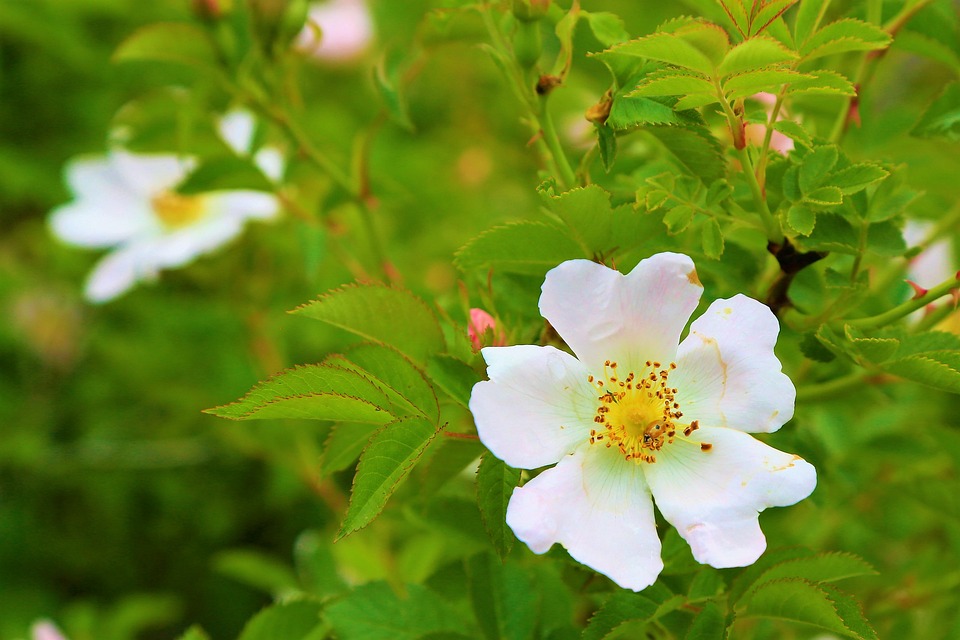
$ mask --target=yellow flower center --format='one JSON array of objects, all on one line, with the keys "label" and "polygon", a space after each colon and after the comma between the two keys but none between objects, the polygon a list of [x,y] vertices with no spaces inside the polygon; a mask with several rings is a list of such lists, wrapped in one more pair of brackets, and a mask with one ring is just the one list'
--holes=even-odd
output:
[{"label": "yellow flower center", "polygon": [[156,216],[167,228],[176,229],[191,225],[204,216],[205,212],[203,205],[203,198],[199,196],[182,195],[174,192],[165,191],[151,198],[151,205]]},{"label": "yellow flower center", "polygon": [[[599,392],[599,403],[594,420],[598,428],[591,430],[590,444],[601,444],[609,448],[616,447],[627,461],[656,463],[656,452],[676,439],[689,435],[700,426],[696,420],[687,423],[679,422],[683,416],[676,398],[677,390],[668,384],[669,373],[677,368],[675,362],[664,366],[659,362],[647,361],[643,370],[619,375],[616,362],[605,361],[603,380],[589,376],[588,380]],[[705,442],[700,444],[702,451],[708,451],[713,447]]]}]

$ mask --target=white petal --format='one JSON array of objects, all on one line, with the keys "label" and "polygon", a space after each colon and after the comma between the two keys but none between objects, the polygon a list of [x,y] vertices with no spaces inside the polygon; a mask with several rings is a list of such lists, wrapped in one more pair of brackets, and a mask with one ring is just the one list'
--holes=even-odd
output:
[{"label": "white petal", "polygon": [[663,567],[660,556],[661,546],[657,535],[651,500],[640,466],[626,461],[617,453],[598,445],[586,445],[514,492],[508,505],[506,521],[516,535],[536,553],[545,553],[555,542],[564,546],[573,558],[609,577],[622,587],[639,591],[653,584]]},{"label": "white petal", "polygon": [[[768,507],[791,505],[808,496],[816,486],[816,470],[798,456],[779,451],[742,432],[731,429],[705,427],[691,433],[688,441],[678,440],[659,451],[656,462],[644,466],[647,481],[660,511],[690,545],[695,559],[699,562],[719,568],[746,566],[756,561],[767,545],[758,521],[758,513]],[[712,444],[709,451],[701,451],[700,442]]]},{"label": "white petal", "polygon": [[278,149],[271,147],[264,147],[257,152],[254,156],[254,162],[267,178],[274,182],[280,182],[284,172],[285,164],[284,157]]},{"label": "white petal", "polygon": [[570,355],[552,347],[521,345],[506,347],[487,347],[482,350],[490,380],[474,385],[469,404],[481,441],[499,458],[512,467],[531,469],[554,463],[588,439],[590,429],[596,426],[593,421],[598,404],[596,391],[587,380],[588,374],[583,365]]},{"label": "white petal", "polygon": [[251,190],[236,190],[232,191],[214,192],[204,195],[204,205],[213,217],[229,217],[241,221],[246,219],[267,220],[276,217],[280,209],[279,200],[272,194],[264,192]]},{"label": "white petal", "polygon": [[243,230],[243,222],[233,218],[220,216],[207,219],[200,223],[181,229],[158,238],[152,244],[143,259],[158,268],[176,268],[186,265],[201,255],[211,252],[238,236]]},{"label": "white petal", "polygon": [[576,260],[565,262],[548,272],[542,288],[540,311],[583,362],[593,371],[601,371],[605,360],[611,359],[638,372],[645,360],[671,362],[675,356],[680,334],[696,305],[703,290],[690,257],[680,254],[662,253],[643,260],[627,275],[586,260]]},{"label": "white petal", "polygon": [[125,189],[106,189],[96,196],[77,200],[54,209],[50,215],[49,221],[51,232],[60,239],[72,245],[93,248],[111,247],[148,232],[156,226],[149,204],[146,200],[133,198]]},{"label": "white petal", "polygon": [[133,191],[149,198],[165,191],[173,190],[179,183],[183,181],[195,165],[195,161],[191,158],[165,154],[153,154],[149,155],[135,154],[123,151],[113,151],[111,155],[111,159],[125,184]]},{"label": "white petal", "polygon": [[796,390],[792,382],[781,370],[781,364],[773,352],[779,330],[778,320],[766,305],[740,294],[730,299],[714,301],[703,315],[691,324],[690,332],[679,348],[676,371],[670,374],[670,380],[678,390],[677,399],[686,420],[698,420],[702,425],[727,427],[747,432],[773,432],[793,417]]},{"label": "white petal", "polygon": [[245,156],[250,153],[256,123],[252,114],[248,111],[238,109],[229,112],[220,118],[218,125],[220,135],[223,139],[237,154]]},{"label": "white petal", "polygon": [[100,260],[88,278],[85,287],[84,295],[90,302],[97,303],[107,302],[125,293],[134,286],[140,277],[139,257],[142,251],[142,245],[138,243],[114,250]]}]

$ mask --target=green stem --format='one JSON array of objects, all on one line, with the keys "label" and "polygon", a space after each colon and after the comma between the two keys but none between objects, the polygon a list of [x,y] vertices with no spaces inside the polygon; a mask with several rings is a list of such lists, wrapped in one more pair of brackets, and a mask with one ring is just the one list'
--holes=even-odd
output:
[{"label": "green stem", "polygon": [[544,139],[557,166],[562,180],[568,188],[576,185],[577,181],[576,176],[562,147],[547,105],[547,96],[543,96],[540,101],[540,128],[543,133]]},{"label": "green stem", "polygon": [[910,300],[887,311],[874,316],[849,320],[846,324],[861,329],[873,329],[882,327],[896,321],[950,293],[954,290],[960,288],[960,280],[956,275],[928,290],[923,296]]},{"label": "green stem", "polygon": [[776,100],[770,114],[765,133],[764,139],[761,146],[757,166],[757,178],[761,189],[765,189],[765,181],[767,162],[769,154],[769,150],[774,130],[774,124],[777,120],[781,109],[787,88],[785,84],[776,96]]},{"label": "green stem", "polygon": [[784,236],[778,222],[771,212],[764,197],[746,147],[736,150],[742,166],[742,171],[750,189],[759,215],[765,228],[768,240],[776,244],[782,244]]},{"label": "green stem", "polygon": [[950,304],[943,304],[924,316],[912,329],[913,333],[922,333],[932,329],[945,319],[952,313],[956,312],[956,308]]}]

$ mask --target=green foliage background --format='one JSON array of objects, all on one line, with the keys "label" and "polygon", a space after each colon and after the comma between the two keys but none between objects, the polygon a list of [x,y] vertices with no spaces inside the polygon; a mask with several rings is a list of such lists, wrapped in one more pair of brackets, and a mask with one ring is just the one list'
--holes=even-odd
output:
[{"label": "green foliage background", "polygon": [[[486,456],[475,479],[471,463],[481,455],[464,402],[483,369],[466,340],[466,310],[481,306],[494,313],[510,344],[544,338],[536,302],[543,273],[565,258],[598,256],[626,270],[646,255],[670,248],[694,255],[709,300],[742,292],[763,300],[778,271],[760,230],[712,217],[713,203],[750,200],[745,182],[710,188],[735,163],[725,122],[708,107],[700,128],[640,128],[649,116],[631,89],[657,97],[648,74],[613,88],[611,118],[598,135],[582,115],[612,86],[601,52],[621,35],[644,36],[678,14],[725,21],[720,4],[582,0],[584,11],[616,14],[573,31],[570,74],[549,100],[565,154],[584,165],[597,186],[562,196],[570,185],[544,165],[519,99],[490,54],[488,27],[466,1],[422,0],[372,2],[378,40],[366,57],[345,66],[276,62],[297,86],[298,120],[336,167],[369,176],[377,235],[390,261],[394,283],[427,302],[443,348],[430,345],[409,296],[371,303],[370,317],[393,310],[414,335],[382,337],[404,356],[362,345],[322,304],[287,312],[380,268],[365,219],[342,185],[311,166],[276,126],[264,134],[287,150],[297,203],[309,214],[249,228],[240,241],[102,307],[83,303],[80,284],[98,256],[56,242],[45,225],[48,210],[69,199],[61,168],[70,157],[104,152],[111,128],[129,126],[136,150],[202,150],[215,118],[237,100],[196,66],[111,58],[121,43],[144,26],[173,21],[211,30],[185,3],[123,0],[0,0],[0,563],[0,639],[26,638],[32,620],[52,617],[73,640],[176,638],[195,622],[194,638],[265,638],[560,638],[651,637],[715,638],[736,609],[733,638],[812,638],[842,619],[850,637],[877,637],[861,627],[852,594],[882,638],[960,638],[956,601],[960,583],[960,427],[957,343],[947,336],[926,350],[903,329],[829,324],[839,318],[875,316],[909,298],[900,230],[904,217],[941,221],[941,236],[957,240],[957,85],[960,57],[956,3],[925,2],[872,71],[858,107],[862,124],[845,132],[842,163],[880,163],[916,196],[892,215],[887,236],[844,236],[844,206],[866,207],[844,187],[798,143],[797,194],[789,193],[786,160],[771,160],[769,200],[786,201],[784,227],[801,250],[830,250],[832,256],[787,283],[795,309],[786,310],[778,353],[800,390],[796,418],[767,442],[804,456],[818,468],[819,488],[809,501],[761,516],[771,550],[754,569],[720,571],[695,564],[676,533],[661,525],[666,569],[662,581],[641,595],[623,593],[555,548],[545,559],[532,556],[492,514],[516,483],[519,474]],[[320,363],[384,369],[436,403],[436,413],[392,407],[424,449],[388,455],[422,457],[388,502],[393,482],[354,481],[355,460],[366,444],[390,448],[375,425],[326,420],[225,421],[201,410],[225,405],[283,368]],[[844,96],[810,94],[792,103],[813,146],[825,145]],[[890,18],[909,2],[832,2],[827,17]],[[560,0],[541,29],[544,67],[565,50],[558,23],[571,4]],[[842,52],[825,60],[852,78],[863,54]],[[915,360],[937,352],[953,374],[929,374]],[[258,22],[254,9],[288,4],[234,0],[234,12]],[[515,38],[508,5],[491,4],[500,31]],[[373,506],[347,511],[352,487]],[[249,621],[262,607],[291,595],[295,597]],[[885,288],[869,287],[879,274],[890,275]]]}]

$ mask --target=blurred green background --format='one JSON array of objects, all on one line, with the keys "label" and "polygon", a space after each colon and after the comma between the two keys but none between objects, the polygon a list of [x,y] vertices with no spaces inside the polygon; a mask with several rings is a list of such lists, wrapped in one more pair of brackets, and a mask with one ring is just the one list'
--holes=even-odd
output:
[{"label": "blurred green background", "polygon": [[[82,282],[98,255],[57,243],[45,225],[48,211],[71,198],[62,180],[62,164],[75,155],[104,152],[118,110],[169,85],[191,89],[188,111],[224,111],[231,99],[183,68],[142,63],[111,64],[114,48],[138,27],[161,20],[196,21],[186,0],[0,0],[0,489],[0,639],[26,638],[32,620],[54,618],[74,640],[168,639],[196,621],[215,638],[233,637],[252,614],[270,601],[271,571],[282,572],[295,547],[331,540],[339,515],[331,509],[349,493],[350,475],[335,476],[339,494],[317,496],[310,478],[327,426],[308,422],[226,423],[200,411],[233,400],[269,374],[293,364],[317,362],[343,343],[334,330],[284,312],[354,278],[337,255],[344,246],[370,264],[350,211],[318,196],[327,225],[312,228],[293,217],[249,228],[238,242],[101,307],[82,301]],[[485,37],[477,20],[451,20],[450,31],[421,52],[422,20],[429,9],[457,7],[458,1],[373,1],[376,41],[365,57],[341,66],[304,62],[297,71],[313,137],[335,160],[347,167],[357,138],[374,131],[369,168],[388,253],[406,286],[462,318],[453,253],[494,223],[534,216],[538,169],[513,97],[492,63],[476,46]],[[818,548],[855,550],[881,569],[881,579],[860,582],[869,617],[892,638],[906,638],[933,619],[938,632],[960,628],[947,611],[960,586],[960,508],[924,505],[918,483],[955,483],[959,457],[957,398],[911,386],[894,391],[869,391],[874,408],[867,414],[850,409],[842,398],[799,412],[782,447],[792,445],[821,468],[817,520],[795,536]],[[957,146],[931,154],[929,145],[903,136],[953,71],[894,46],[866,98],[864,126],[850,134],[850,155],[906,162],[909,182],[927,193],[916,214],[934,218],[956,196]],[[557,118],[569,149],[592,142],[581,115],[609,85],[606,73],[596,62],[578,56],[568,86],[556,94]],[[417,68],[406,89],[414,131],[379,121],[381,106],[370,71],[383,54]],[[665,18],[711,3],[584,2],[584,8],[616,12],[634,35],[647,33]],[[362,542],[345,543],[336,560],[360,577],[381,575],[383,560]],[[946,1],[913,26],[923,37],[948,39],[957,31]],[[516,306],[535,319],[537,285],[522,281]],[[584,28],[577,34],[577,53],[602,48]],[[763,522],[795,529],[802,521],[771,513]],[[302,178],[302,192],[329,188]]]}]

